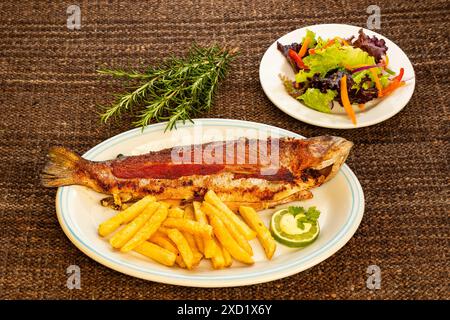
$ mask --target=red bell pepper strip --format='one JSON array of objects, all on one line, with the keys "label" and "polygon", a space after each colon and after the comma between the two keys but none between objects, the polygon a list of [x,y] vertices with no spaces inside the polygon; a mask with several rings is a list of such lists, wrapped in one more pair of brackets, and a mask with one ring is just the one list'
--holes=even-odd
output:
[{"label": "red bell pepper strip", "polygon": [[288,53],[290,58],[295,62],[298,68],[303,69],[309,69],[304,63],[301,58],[294,50],[290,49],[289,49]]},{"label": "red bell pepper strip", "polygon": [[400,71],[398,76],[394,77],[393,81],[394,79],[394,81],[398,81],[400,82],[404,75],[404,68],[400,68]]},{"label": "red bell pepper strip", "polygon": [[400,80],[403,78],[404,74],[404,68],[401,68],[398,76],[394,77],[392,81],[383,91],[383,95],[385,95],[389,94],[395,90],[396,89],[404,85],[405,82]]}]

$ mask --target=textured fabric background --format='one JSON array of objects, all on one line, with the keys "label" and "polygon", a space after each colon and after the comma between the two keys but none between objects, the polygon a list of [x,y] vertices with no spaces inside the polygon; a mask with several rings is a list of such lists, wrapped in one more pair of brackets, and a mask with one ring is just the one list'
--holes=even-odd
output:
[{"label": "textured fabric background", "polygon": [[[380,2],[382,16],[381,33],[396,42],[406,53],[414,65],[417,81],[414,97],[402,112],[383,123],[367,128],[343,131],[314,127],[290,118],[271,104],[260,87],[258,76],[259,61],[267,47],[281,35],[304,26],[321,23],[343,23],[365,26],[367,18],[366,7],[374,1],[275,1],[77,1],[24,1],[0,1],[0,297],[4,299],[23,298],[120,299],[267,299],[382,299],[449,298],[449,111],[449,54],[450,6],[448,0]],[[169,53],[184,53],[193,40],[206,45],[212,41],[239,46],[242,50],[228,77],[221,87],[214,109],[205,117],[234,118],[265,123],[288,129],[306,136],[325,134],[339,135],[356,142],[348,163],[359,178],[366,196],[366,211],[359,229],[347,245],[331,258],[304,272],[278,281],[241,288],[201,289],[171,286],[137,279],[115,272],[95,262],[80,252],[65,236],[56,219],[54,198],[56,190],[41,188],[38,175],[44,165],[47,149],[54,144],[63,145],[83,153],[103,140],[130,128],[130,122],[125,120],[121,124],[99,125],[96,104],[111,102],[111,93],[121,89],[120,83],[98,76],[94,70],[102,64],[137,68],[160,61]],[[81,31],[69,31],[66,26],[66,10],[69,4],[80,4],[82,12]],[[376,263],[382,270],[381,290],[373,291],[366,289],[366,267]],[[80,265],[82,274],[82,290],[66,289],[66,268],[71,264]]]}]

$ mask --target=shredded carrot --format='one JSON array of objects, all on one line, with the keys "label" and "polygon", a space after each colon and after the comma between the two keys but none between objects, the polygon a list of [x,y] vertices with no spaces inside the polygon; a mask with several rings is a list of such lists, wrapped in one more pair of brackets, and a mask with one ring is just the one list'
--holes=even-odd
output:
[{"label": "shredded carrot", "polygon": [[345,64],[341,65],[346,69],[351,71],[353,68],[352,66]]},{"label": "shredded carrot", "polygon": [[[346,65],[345,67],[350,70],[356,69],[359,68],[369,66],[366,64],[359,64],[357,65],[352,66]],[[375,65],[374,67],[376,67]]]},{"label": "shredded carrot", "polygon": [[362,111],[366,110],[365,109],[365,104],[361,103],[363,104],[358,104],[359,109]]},{"label": "shredded carrot", "polygon": [[[348,42],[341,38],[337,37],[330,39],[323,47],[318,50],[323,50],[334,44],[336,40],[337,40],[341,41],[344,45],[348,45]],[[316,53],[316,50],[314,49],[309,49],[308,51],[310,55],[312,55]],[[299,55],[301,55],[303,47],[303,44],[302,47],[300,51],[299,50]],[[306,54],[306,51],[305,52]]]},{"label": "shredded carrot", "polygon": [[321,48],[324,49],[334,44],[335,43],[335,39],[333,39],[335,38],[331,39]]},{"label": "shredded carrot", "polygon": [[311,40],[308,36],[303,42],[303,43],[300,50],[298,54],[301,59],[304,55],[305,55],[308,48],[309,44]]},{"label": "shredded carrot", "polygon": [[349,45],[347,41],[344,39],[340,37],[335,37],[335,39],[340,40],[338,41],[342,42],[343,45]]},{"label": "shredded carrot", "polygon": [[345,110],[347,113],[352,122],[352,123],[356,125],[356,117],[348,96],[347,85],[347,76],[345,75],[341,78],[340,82],[341,96],[341,100]]},{"label": "shredded carrot", "polygon": [[372,68],[368,70],[370,70],[373,76],[376,87],[378,91],[378,97],[382,97],[383,95],[383,88],[381,84],[380,79],[378,77],[377,71],[373,68]]},{"label": "shredded carrot", "polygon": [[386,87],[383,91],[383,96],[385,96],[391,93],[398,88],[404,85],[406,83],[403,81],[394,81]]}]

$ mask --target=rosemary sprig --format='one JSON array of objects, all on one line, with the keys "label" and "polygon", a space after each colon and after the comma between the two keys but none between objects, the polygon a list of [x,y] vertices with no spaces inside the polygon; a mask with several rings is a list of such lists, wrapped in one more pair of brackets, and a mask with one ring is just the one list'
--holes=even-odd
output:
[{"label": "rosemary sprig", "polygon": [[144,127],[153,122],[168,121],[166,129],[171,130],[176,127],[177,121],[192,121],[192,118],[201,113],[207,111],[212,107],[215,94],[219,83],[225,76],[230,63],[238,49],[222,49],[216,45],[204,49],[194,44],[185,58],[171,57],[158,66],[150,67],[143,73],[135,71],[105,69],[98,70],[99,73],[127,79],[139,81],[139,85],[135,86],[132,91],[117,95],[115,102],[110,106],[106,107],[101,115],[101,120],[105,122],[114,117],[120,117],[122,113],[137,109],[137,119],[132,123],[136,126]]}]

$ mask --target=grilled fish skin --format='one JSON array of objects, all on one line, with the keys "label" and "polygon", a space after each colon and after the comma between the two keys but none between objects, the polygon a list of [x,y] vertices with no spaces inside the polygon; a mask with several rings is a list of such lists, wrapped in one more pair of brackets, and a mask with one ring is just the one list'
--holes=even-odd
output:
[{"label": "grilled fish skin", "polygon": [[45,167],[41,176],[42,184],[46,187],[56,187],[68,185],[82,185],[101,193],[112,195],[116,203],[136,200],[148,195],[154,195],[158,200],[177,199],[185,201],[201,200],[208,190],[214,190],[221,200],[234,205],[245,203],[257,207],[272,207],[287,201],[302,200],[313,197],[309,189],[316,187],[333,178],[347,158],[353,143],[343,138],[330,136],[321,136],[307,139],[281,138],[268,138],[264,140],[248,139],[242,138],[237,140],[213,142],[198,145],[184,146],[160,150],[137,156],[122,157],[112,160],[97,162],[89,161],[62,147],[52,147],[49,152],[49,161]]}]

